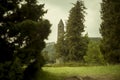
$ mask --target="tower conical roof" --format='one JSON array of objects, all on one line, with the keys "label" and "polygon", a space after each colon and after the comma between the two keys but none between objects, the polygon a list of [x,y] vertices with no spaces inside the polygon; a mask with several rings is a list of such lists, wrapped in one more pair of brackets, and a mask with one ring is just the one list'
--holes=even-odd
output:
[{"label": "tower conical roof", "polygon": [[61,18],[60,21],[58,25],[63,25],[64,27],[64,24]]}]

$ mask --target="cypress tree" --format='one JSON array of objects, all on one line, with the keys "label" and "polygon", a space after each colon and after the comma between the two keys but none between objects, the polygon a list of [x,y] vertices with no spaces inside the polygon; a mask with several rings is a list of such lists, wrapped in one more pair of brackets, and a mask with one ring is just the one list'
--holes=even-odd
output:
[{"label": "cypress tree", "polygon": [[80,0],[75,3],[77,4],[73,4],[74,6],[70,11],[69,18],[67,22],[66,36],[65,39],[67,43],[65,44],[67,44],[66,48],[67,46],[68,57],[67,55],[68,61],[82,61],[84,60],[83,57],[86,53],[87,46],[86,41],[87,43],[86,39],[82,36],[83,31],[84,33],[84,28],[85,28],[84,24],[85,18],[84,20],[85,9],[86,9],[82,0]]},{"label": "cypress tree", "polygon": [[101,14],[102,18],[101,16],[102,21],[101,28],[100,27],[100,32],[102,36],[101,44],[100,48],[101,46],[101,51],[103,54],[106,61],[110,63],[120,63],[120,0],[102,0],[101,9]]}]

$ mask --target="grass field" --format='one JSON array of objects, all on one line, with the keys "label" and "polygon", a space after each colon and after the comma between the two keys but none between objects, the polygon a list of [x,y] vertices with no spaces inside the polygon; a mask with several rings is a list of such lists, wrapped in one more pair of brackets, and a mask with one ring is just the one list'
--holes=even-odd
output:
[{"label": "grass field", "polygon": [[62,80],[66,77],[73,76],[83,76],[81,77],[87,76],[91,77],[97,80],[120,80],[120,65],[116,65],[112,66],[99,66],[85,67],[43,67],[43,69],[44,73],[39,76],[39,80]]}]

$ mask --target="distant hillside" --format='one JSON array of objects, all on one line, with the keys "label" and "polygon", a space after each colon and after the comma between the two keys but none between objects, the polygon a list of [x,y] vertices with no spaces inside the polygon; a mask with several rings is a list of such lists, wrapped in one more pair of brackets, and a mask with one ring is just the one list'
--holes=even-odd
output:
[{"label": "distant hillside", "polygon": [[98,42],[102,39],[99,37],[90,37],[90,41],[97,42]]},{"label": "distant hillside", "polygon": [[54,53],[55,50],[54,49],[55,42],[49,42],[51,43],[47,43],[46,46],[43,51],[47,51],[51,53]]},{"label": "distant hillside", "polygon": [[[56,53],[55,50],[55,42],[49,42],[51,43],[47,43],[46,46],[43,51],[48,51],[48,53]],[[101,38],[99,37],[90,37],[90,41],[99,42]]]},{"label": "distant hillside", "polygon": [[55,42],[49,42],[51,43],[47,43],[45,48],[43,49],[43,53],[46,51],[47,52],[50,59],[50,61],[54,61],[54,58],[56,57],[54,57],[56,53],[55,46]]}]

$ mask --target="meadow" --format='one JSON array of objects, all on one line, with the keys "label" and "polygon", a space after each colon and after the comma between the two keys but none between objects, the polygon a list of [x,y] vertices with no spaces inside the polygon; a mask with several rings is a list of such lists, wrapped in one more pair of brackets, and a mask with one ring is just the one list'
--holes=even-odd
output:
[{"label": "meadow", "polygon": [[88,76],[96,80],[120,80],[120,65],[111,65],[109,66],[93,66],[77,67],[45,67],[41,68],[43,69],[43,74],[40,74],[39,76],[39,80],[64,80],[64,78],[72,76],[79,76],[83,77]]}]

